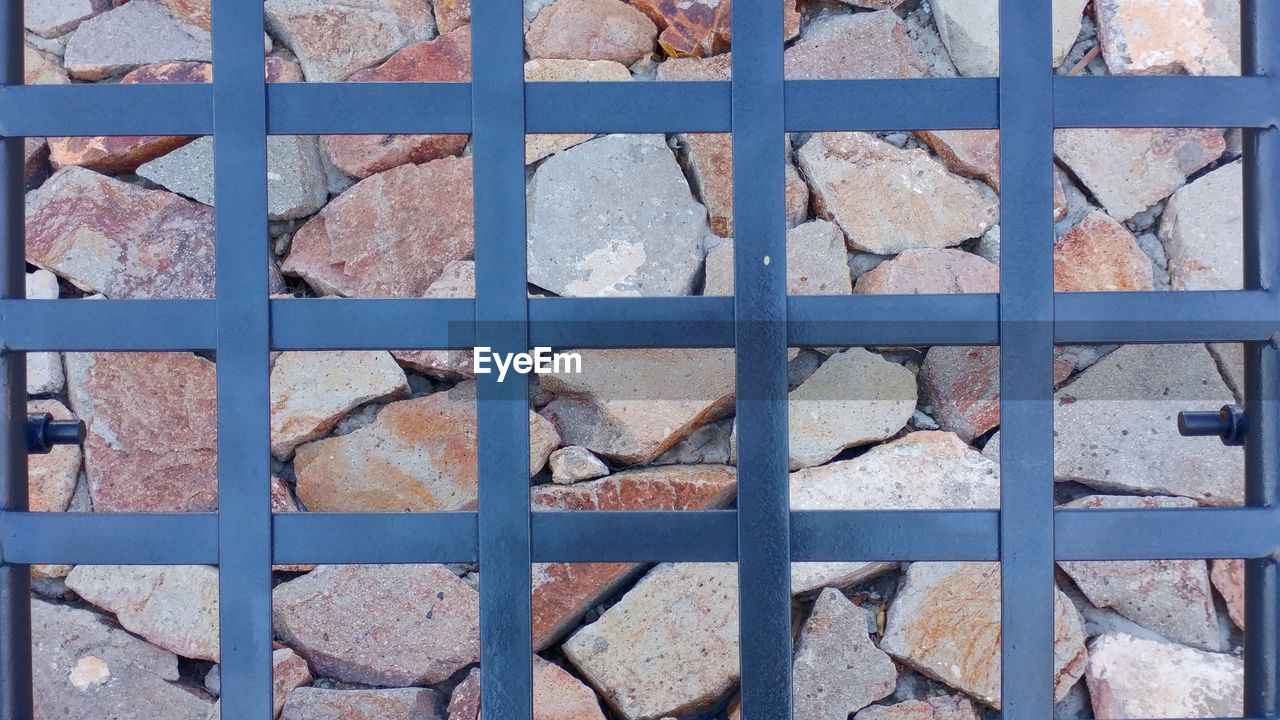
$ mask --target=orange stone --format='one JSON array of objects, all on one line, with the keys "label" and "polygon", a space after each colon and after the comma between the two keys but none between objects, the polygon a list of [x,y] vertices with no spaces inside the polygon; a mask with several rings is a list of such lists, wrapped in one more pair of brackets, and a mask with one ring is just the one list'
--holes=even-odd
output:
[{"label": "orange stone", "polygon": [[1094,210],[1054,245],[1054,284],[1056,292],[1086,292],[1151,291],[1154,285],[1151,261],[1125,227],[1104,212]]},{"label": "orange stone", "polygon": [[[660,46],[669,57],[706,57],[728,52],[731,46],[732,22],[732,0],[632,0],[631,4],[646,14],[661,31],[658,40]],[[784,42],[793,38],[799,34],[800,16],[795,0],[783,0],[784,26]]]}]

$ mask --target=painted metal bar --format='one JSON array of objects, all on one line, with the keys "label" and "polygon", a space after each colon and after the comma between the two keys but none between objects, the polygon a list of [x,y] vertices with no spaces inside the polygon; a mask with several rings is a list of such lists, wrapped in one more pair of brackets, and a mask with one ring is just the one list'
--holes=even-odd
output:
[{"label": "painted metal bar", "polygon": [[274,135],[366,134],[422,133],[466,134],[471,131],[471,86],[467,83],[272,83],[267,86],[268,132]]},{"label": "painted metal bar", "polygon": [[475,344],[475,301],[470,299],[277,299],[270,302],[272,346],[273,350],[417,349],[472,348]]},{"label": "painted metal bar", "polygon": [[734,343],[734,307],[732,297],[653,297],[649,298],[533,298],[529,300],[530,341],[533,346],[579,348],[696,347],[732,347]]},{"label": "painted metal bar", "polygon": [[995,510],[949,511],[823,511],[793,512],[791,518],[792,561],[798,562],[867,561],[996,561],[999,557],[999,512]]},{"label": "painted metal bar", "polygon": [[[0,541],[0,717],[27,720],[33,717],[30,599],[30,573],[28,565],[8,559],[4,543]],[[26,407],[26,355],[20,351],[5,349],[0,352],[0,511],[25,511],[28,507],[28,487],[25,427]],[[0,298],[24,298],[25,294],[24,140],[7,136],[0,140],[0,229],[4,233],[0,247]],[[9,2],[0,11],[0,86],[15,88],[22,86],[24,36],[22,2]],[[9,524],[0,521],[0,527],[7,533]],[[0,338],[0,343],[7,343],[7,335]]]},{"label": "painted metal bar", "polygon": [[53,137],[97,135],[207,135],[213,132],[213,87],[208,84],[118,84],[86,84],[7,86],[0,90],[0,134],[15,136]]},{"label": "painted metal bar", "polygon": [[642,133],[677,132],[727,132],[730,128],[730,83],[721,81],[698,82],[533,82],[525,86],[527,133],[578,132],[619,132]]},{"label": "painted metal bar", "polygon": [[733,562],[738,559],[739,551],[737,532],[738,514],[732,510],[707,510],[703,511],[637,511],[631,512],[535,511],[532,515],[534,562]]},{"label": "painted metal bar", "polygon": [[1001,245],[1001,267],[1012,271],[1002,273],[1000,338],[1001,486],[1000,548],[1001,570],[1001,682],[1002,716],[1006,720],[1041,720],[1054,715],[1054,511],[1052,374],[1054,310],[1052,260],[1053,83],[1051,54],[1052,6],[1047,1],[999,0],[1000,39],[1001,223],[1003,237],[1018,239]]},{"label": "painted metal bar", "polygon": [[[1280,92],[1273,92],[1266,100],[1272,114],[1268,128],[1245,130],[1243,203],[1244,217],[1244,287],[1280,300],[1280,131],[1275,125],[1280,114]],[[1245,449],[1246,504],[1280,512],[1280,328],[1273,326],[1271,334],[1260,342],[1246,344],[1244,382],[1246,428]],[[1245,714],[1280,717],[1280,543],[1275,542],[1280,535],[1274,527],[1259,539],[1271,540],[1272,547],[1245,562]],[[1243,0],[1242,70],[1247,75],[1259,76],[1275,86],[1280,83],[1280,4],[1272,0]]]},{"label": "painted metal bar", "polygon": [[1237,291],[1084,293],[1060,293],[1055,296],[1054,338],[1057,343],[1180,343],[1265,340],[1280,330],[1280,296],[1257,290]]},{"label": "painted metal bar", "polygon": [[786,131],[807,132],[848,130],[886,131],[996,128],[999,117],[997,78],[917,78],[913,79],[841,80],[790,80],[785,83],[786,113]]},{"label": "painted metal bar", "polygon": [[53,350],[64,351],[160,351],[213,350],[217,340],[217,324],[215,301],[206,300],[0,300],[0,323],[7,346],[29,351]]},{"label": "painted metal bar", "polygon": [[74,513],[33,512],[4,514],[0,542],[13,557],[29,563],[64,564],[210,565],[218,562],[218,518],[216,513],[126,513],[104,512]]},{"label": "painted metal bar", "polygon": [[858,345],[993,345],[998,343],[1000,327],[999,296],[994,294],[967,294],[963,295],[908,295],[794,296],[788,298],[787,332],[789,345],[810,347]]},{"label": "painted metal bar", "polygon": [[257,0],[218,0],[213,11],[215,144],[217,344],[219,603],[222,710],[223,717],[268,720],[272,719],[272,590],[269,423],[269,335],[266,158],[266,94],[261,49],[264,21],[263,4]]},{"label": "painted metal bar", "polygon": [[[528,309],[526,285],[525,141],[523,5],[509,0],[477,0],[472,4],[473,142],[476,264],[476,343],[501,353],[528,351]],[[494,373],[477,376],[479,464],[479,554],[482,575],[480,617],[481,651],[481,712],[483,720],[529,720],[532,716],[532,586],[527,375],[513,375],[501,383]]]},{"label": "painted metal bar", "polygon": [[1058,560],[1102,560],[1248,558],[1269,555],[1274,549],[1274,540],[1280,530],[1280,515],[1270,509],[1250,508],[1178,508],[1155,510],[1058,510],[1055,514],[1056,556]]},{"label": "painted metal bar", "polygon": [[1275,124],[1280,116],[1280,85],[1275,78],[1257,77],[1155,77],[1121,76],[1089,77],[1062,76],[1053,78],[1054,123],[1057,127],[1072,128],[1115,127],[1177,127],[1240,128],[1265,127]]},{"label": "painted metal bar", "polygon": [[738,576],[741,690],[742,715],[746,718],[790,718],[792,713],[790,551],[788,459],[786,233],[784,203],[784,167],[786,162],[782,7],[774,0],[738,0],[732,8],[733,52],[732,83],[735,255],[736,428],[738,443]]},{"label": "painted metal bar", "polygon": [[393,513],[301,513],[279,513],[273,516],[274,561],[279,564],[321,563],[326,564],[355,564],[472,563],[478,560],[477,534],[478,516],[472,512]]}]

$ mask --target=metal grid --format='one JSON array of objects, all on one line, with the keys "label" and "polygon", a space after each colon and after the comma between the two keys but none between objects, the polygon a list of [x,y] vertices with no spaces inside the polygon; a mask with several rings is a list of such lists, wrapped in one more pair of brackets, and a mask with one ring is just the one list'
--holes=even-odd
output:
[{"label": "metal grid", "polygon": [[[1280,328],[1280,81],[1280,2],[1243,0],[1245,78],[1054,77],[1050,71],[1051,0],[1000,0],[1003,75],[999,79],[784,81],[781,14],[776,0],[738,0],[735,10],[732,82],[524,84],[520,1],[473,0],[473,83],[265,85],[261,62],[262,0],[215,0],[213,85],[22,86],[21,0],[9,0],[0,15],[3,252],[0,256],[0,392],[6,402],[0,424],[0,719],[31,718],[29,563],[210,564],[221,568],[222,708],[227,719],[271,717],[271,563],[484,563],[481,614],[484,719],[531,718],[530,561],[737,561],[740,570],[743,710],[750,720],[790,717],[790,561],[938,560],[1003,562],[1003,714],[1009,720],[1053,717],[1053,560],[1247,558],[1246,716],[1277,718],[1280,512],[1280,355],[1273,337]],[[742,440],[737,511],[531,513],[526,473],[527,395],[524,381],[479,381],[480,511],[476,513],[271,515],[268,494],[268,351],[469,347],[478,343],[509,351],[539,345],[582,347],[735,347],[739,387],[738,420]],[[1000,128],[1002,143],[1002,265],[1006,270],[1000,295],[884,297],[786,297],[783,211],[784,131],[894,130]],[[786,346],[999,344],[1002,354],[1002,511],[788,512],[786,456]],[[525,132],[734,132],[737,295],[730,298],[526,299],[523,146]],[[264,265],[266,135],[389,133],[472,133],[474,142],[477,285],[476,300],[338,300],[321,303],[268,300]],[[1053,509],[1051,358],[1055,343],[1246,341],[1247,508],[1089,511]],[[1053,295],[1051,161],[1054,127],[1245,127],[1246,290],[1230,292]],[[23,136],[209,134],[216,138],[217,301],[24,301]],[[24,435],[26,351],[217,351],[220,510],[206,514],[27,513]]]}]

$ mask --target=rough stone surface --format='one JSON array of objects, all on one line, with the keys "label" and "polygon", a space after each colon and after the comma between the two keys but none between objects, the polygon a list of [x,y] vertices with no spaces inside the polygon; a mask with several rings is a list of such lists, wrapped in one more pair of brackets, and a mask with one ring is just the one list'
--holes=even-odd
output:
[{"label": "rough stone surface", "polygon": [[1177,433],[1176,413],[1191,408],[1215,409],[1234,401],[1230,389],[1225,385],[1211,356],[1202,345],[1132,345],[1119,348],[1083,372],[1055,394],[1055,474],[1059,480],[1075,480],[1102,491],[1185,496],[1208,505],[1237,505],[1243,502],[1243,449],[1224,446],[1216,437],[1184,438]]},{"label": "rough stone surface", "polygon": [[892,705],[871,706],[857,713],[853,720],[979,720],[979,716],[970,699],[960,696],[945,695],[930,697],[925,700],[910,700]]},{"label": "rough stone surface", "polygon": [[1054,245],[1054,284],[1056,292],[1089,292],[1150,291],[1154,289],[1151,261],[1128,230],[1104,212],[1094,210]]},{"label": "rough stone surface", "polygon": [[25,189],[29,191],[39,186],[48,176],[50,171],[49,158],[49,147],[45,138],[24,137],[24,171]]},{"label": "rough stone surface", "polygon": [[[27,458],[29,501],[29,509],[34,512],[62,512],[68,509],[76,487],[81,465],[82,453],[79,445],[57,445],[47,454],[29,454]],[[76,418],[62,403],[55,399],[30,400],[27,404],[27,413],[50,413],[55,420],[68,420]]]},{"label": "rough stone surface", "polygon": [[[824,220],[816,220],[791,229],[787,234],[787,270],[789,295],[849,295],[852,290],[843,234],[837,226]],[[734,242],[726,239],[709,252],[706,259],[706,278],[703,296],[725,296],[734,294]]]},{"label": "rough stone surface", "polygon": [[444,720],[441,696],[435,690],[423,688],[366,689],[327,689],[312,687],[303,687],[292,692],[284,705],[280,720],[403,720]]},{"label": "rough stone surface", "polygon": [[[61,392],[65,385],[65,378],[60,354],[55,352],[27,353],[27,394],[38,395]],[[60,293],[56,276],[46,270],[37,270],[26,274],[25,283],[25,294],[27,299],[46,300],[57,300]]]},{"label": "rough stone surface", "polygon": [[1236,161],[1210,172],[1174,193],[1166,206],[1158,232],[1167,253],[1172,290],[1220,290],[1241,289],[1243,281],[1243,192],[1242,161]]},{"label": "rough stone surface", "polygon": [[88,602],[114,613],[123,627],[157,645],[184,657],[215,661],[219,659],[219,625],[218,570],[209,566],[135,566],[77,565],[66,578],[67,586]]},{"label": "rough stone surface", "polygon": [[[1241,71],[1239,53],[1239,3],[1216,0],[1100,0],[1095,5],[1099,43],[1109,71],[1113,74],[1146,74],[1239,75]],[[1234,36],[1229,28],[1220,26],[1218,14],[1225,11],[1214,6],[1236,4]]]},{"label": "rough stone surface", "polygon": [[565,655],[627,720],[636,720],[697,713],[720,701],[738,681],[738,623],[737,570],[733,564],[663,564],[655,567],[594,623],[585,626],[563,644]]},{"label": "rough stone surface", "polygon": [[553,483],[567,485],[586,480],[590,480],[608,475],[610,471],[608,466],[586,448],[578,446],[570,446],[552,452],[549,459]]},{"label": "rough stone surface", "polygon": [[212,298],[214,291],[213,209],[165,191],[143,189],[82,168],[73,167],[61,169],[41,187],[26,196],[26,255],[28,262],[56,273],[86,292],[100,293],[112,299],[149,298]]},{"label": "rough stone surface", "polygon": [[[652,511],[695,510],[723,507],[732,499],[736,486],[736,474],[733,468],[721,465],[692,465],[629,470],[598,480],[567,486],[536,486],[531,493],[533,510]],[[640,566],[626,563],[542,563],[533,565],[533,628],[535,650],[545,648],[574,626],[587,610],[634,575]]]},{"label": "rough stone surface", "polygon": [[933,131],[916,131],[915,135],[941,157],[952,172],[983,181],[999,193],[1000,187],[1000,138],[998,130],[937,130]]},{"label": "rough stone surface", "polygon": [[565,445],[581,445],[602,456],[626,464],[646,464],[702,426],[734,413],[734,352],[720,349],[647,349],[643,350],[580,350],[582,373],[555,373],[541,376],[541,389],[557,396],[541,413],[555,424]]},{"label": "rough stone surface", "polygon": [[[732,26],[732,0],[633,0],[632,4],[649,16],[661,31],[657,41],[668,57],[706,57],[728,52],[731,46]],[[798,35],[801,17],[795,2],[783,0],[784,40],[789,40]]]},{"label": "rough stone surface", "polygon": [[278,718],[286,701],[292,692],[299,687],[311,683],[313,678],[305,660],[289,648],[273,649],[272,660],[273,708],[274,716]]},{"label": "rough stone surface", "polygon": [[843,718],[875,701],[891,695],[896,686],[897,670],[889,656],[876,647],[867,633],[867,616],[865,611],[854,605],[838,591],[828,588],[821,593],[799,634],[793,665],[794,714],[800,718]]},{"label": "rough stone surface", "polygon": [[1121,128],[1117,129],[1060,129],[1055,132],[1055,153],[1087,187],[1113,218],[1124,221],[1147,209],[1184,185],[1188,176],[1208,165],[1221,156],[1226,147],[1222,132],[1212,129]]},{"label": "rough stone surface", "polygon": [[66,359],[70,404],[76,415],[86,422],[85,469],[95,511],[176,512],[216,511],[217,507],[216,446],[217,435],[215,367],[210,361],[188,353],[67,353]]},{"label": "rough stone surface", "polygon": [[903,150],[866,133],[816,133],[797,153],[800,169],[812,187],[814,207],[818,216],[835,221],[844,230],[850,249],[882,254],[896,254],[910,249],[951,246],[982,235],[997,221],[998,201],[983,192],[975,182],[951,174],[923,150]]},{"label": "rough stone surface", "polygon": [[302,276],[317,293],[361,297],[422,297],[450,261],[471,258],[474,246],[471,158],[448,157],[420,165],[405,164],[362,180],[327,205],[295,233],[288,258],[282,263],[282,273]]},{"label": "rough stone surface", "polygon": [[[950,433],[925,431],[912,433],[901,439],[873,448],[860,457],[798,471],[790,475],[790,504],[792,510],[991,509],[999,506],[999,467],[997,462],[979,453]],[[898,563],[797,563],[792,565],[792,591],[797,594],[808,593],[823,587],[845,587],[894,567]]]},{"label": "rough stone surface", "polygon": [[[1154,560],[1150,561],[1082,562],[1062,562],[1058,564],[1095,606],[1112,608],[1124,616],[1179,643],[1211,651],[1220,650],[1219,626],[1213,600],[1207,563],[1203,560]],[[1196,507],[1195,501],[1183,498],[1113,496],[1093,495],[1067,503],[1064,507],[1071,508],[1139,509]]]},{"label": "rough stone surface", "polygon": [[[538,59],[527,62],[524,68],[525,82],[583,82],[596,81],[625,82],[633,80],[631,74],[625,65],[609,60]],[[531,134],[526,137],[525,162],[531,164],[562,150],[578,145],[593,138],[595,134],[587,133],[571,134]]]},{"label": "rough stone surface", "polygon": [[1236,559],[1216,559],[1211,562],[1211,582],[1225,601],[1231,621],[1241,629],[1245,629],[1244,561]]},{"label": "rough stone surface", "polygon": [[880,264],[859,276],[854,289],[855,294],[945,294],[968,293],[998,293],[1000,285],[1000,274],[998,266],[974,254],[954,249],[921,249],[906,251]]},{"label": "rough stone surface", "polygon": [[[564,669],[535,655],[533,659],[533,720],[604,720],[599,701],[590,688]],[[448,720],[479,720],[480,700],[480,668],[473,668],[454,691],[448,707]]]},{"label": "rough stone surface", "polygon": [[149,644],[110,624],[102,617],[90,611],[33,599],[31,603],[33,688],[36,717],[45,718],[65,717],[81,720],[106,720],[141,717],[175,720],[205,720],[213,702],[179,682],[178,662],[175,654]]},{"label": "rough stone surface", "polygon": [[[972,77],[992,77],[999,74],[999,23],[998,0],[930,0],[940,36],[956,67],[962,75]],[[1052,0],[1053,24],[1053,67],[1060,66],[1074,44],[1081,29],[1084,9],[1089,0]]]},{"label": "rough stone surface", "polygon": [[708,233],[706,209],[694,199],[671,150],[660,135],[610,135],[567,149],[547,159],[537,170],[527,187],[529,252],[528,282],[561,296],[662,296],[691,294],[703,261],[702,240]]},{"label": "rough stone surface", "polygon": [[[470,378],[474,376],[473,353],[469,350],[393,350],[392,354],[398,362],[407,367],[430,376],[450,380]],[[450,261],[424,294],[425,298],[475,298],[475,263],[471,260]]]},{"label": "rough stone surface", "polygon": [[110,8],[112,0],[25,0],[23,11],[24,26],[29,31],[45,38],[55,38],[64,35],[75,28],[84,21]]},{"label": "rough stone surface", "polygon": [[424,0],[268,0],[265,5],[267,29],[295,54],[308,82],[332,82],[344,80],[355,71],[375,65],[409,44],[431,39],[436,29],[430,3]]},{"label": "rough stone surface", "polygon": [[299,444],[318,438],[332,428],[343,415],[362,404],[375,400],[408,396],[409,388],[405,375],[387,351],[336,351],[332,352],[284,352],[275,359],[270,376],[272,453],[281,458],[288,458]]},{"label": "rough stone surface", "polygon": [[[936,346],[928,349],[920,374],[921,384],[932,405],[934,416],[942,429],[954,432],[968,443],[1000,424],[1000,349],[994,346]],[[1074,366],[1067,362],[1055,359],[1053,368],[1055,385],[1064,381],[1070,376]]]},{"label": "rough stone surface", "polygon": [[438,30],[442,35],[460,27],[469,25],[471,18],[471,0],[431,0]]},{"label": "rough stone surface", "polygon": [[436,684],[479,659],[479,593],[442,565],[351,565],[320,567],[305,576],[276,586],[273,592],[273,615],[276,635],[306,659],[318,675],[348,682],[387,686]]},{"label": "rough stone surface", "polygon": [[[881,648],[908,666],[970,695],[982,703],[998,709],[1000,705],[1000,569],[997,563],[916,562],[908,567],[889,612]],[[1085,637],[1079,614],[1065,595],[1055,588],[1054,595],[1055,622],[1054,665],[1055,700],[1062,699],[1084,672],[1086,662]]]},{"label": "rough stone surface", "polygon": [[[350,177],[363,178],[408,163],[422,163],[461,153],[468,142],[468,136],[455,134],[331,135],[323,141],[332,163]],[[470,56],[471,46],[470,26],[466,25],[429,41],[415,44],[398,52],[380,66],[354,73],[348,80],[363,82],[466,82],[470,80],[471,68]]]},{"label": "rough stone surface", "polygon": [[539,13],[526,32],[525,43],[529,58],[536,59],[612,60],[628,66],[654,51],[658,30],[653,21],[635,7],[620,0],[556,0]]},{"label": "rough stone surface", "polygon": [[25,43],[23,52],[24,72],[24,83],[28,85],[45,84],[66,84],[70,82],[66,72],[58,62],[57,58],[36,48],[29,43]]},{"label": "rough stone surface", "polygon": [[816,19],[806,27],[802,36],[785,51],[785,76],[791,80],[809,79],[822,80],[894,78],[916,78],[926,75],[926,64],[913,48],[905,23],[890,9],[872,13],[838,14]]},{"label": "rough stone surface", "polygon": [[76,79],[94,81],[121,75],[141,65],[170,61],[212,61],[210,32],[173,14],[157,0],[133,0],[126,4],[82,22],[68,38],[64,56],[64,64],[70,75]]},{"label": "rough stone surface", "polygon": [[[310,511],[417,512],[474,509],[477,500],[476,387],[470,380],[445,391],[386,405],[373,423],[354,432],[301,445],[296,450],[294,463],[299,497]],[[556,433],[547,421],[530,411],[530,476],[541,469],[551,451],[559,445]]]},{"label": "rough stone surface", "polygon": [[1204,652],[1178,645],[1136,638],[1122,633],[1108,633],[1094,640],[1090,648],[1086,677],[1095,717],[1099,720],[1121,720],[1127,718],[1184,717],[1237,717],[1243,715],[1243,663],[1239,658],[1228,655]]}]

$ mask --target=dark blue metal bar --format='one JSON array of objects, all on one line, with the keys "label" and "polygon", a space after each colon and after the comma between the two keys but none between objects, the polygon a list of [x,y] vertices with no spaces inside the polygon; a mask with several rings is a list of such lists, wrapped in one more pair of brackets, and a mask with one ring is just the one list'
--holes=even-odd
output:
[{"label": "dark blue metal bar", "polygon": [[1236,291],[1100,293],[1081,293],[1059,294],[1055,296],[1054,336],[1057,343],[1178,343],[1267,340],[1280,329],[1280,297],[1256,290]]},{"label": "dark blue metal bar", "polygon": [[215,301],[208,300],[0,300],[0,323],[7,346],[29,351],[51,350],[68,351],[156,351],[211,350],[216,346],[217,332]]},{"label": "dark blue metal bar", "polygon": [[1006,720],[1041,720],[1052,717],[1054,708],[1054,511],[1052,374],[1054,309],[1052,247],[1053,97],[1051,50],[1052,8],[1048,1],[1000,0],[1001,227],[1006,241],[1001,248],[1001,338],[1001,506],[1000,529],[1001,588],[1001,681],[1002,717]]},{"label": "dark blue metal bar", "polygon": [[[29,567],[8,557],[4,541],[0,540],[0,717],[27,720],[33,716]],[[0,511],[25,511],[28,507],[27,453],[25,431],[26,407],[26,358],[24,353],[8,349],[7,327],[0,340],[0,429]],[[0,228],[4,234],[0,248],[0,298],[25,298],[24,144],[21,137],[4,137],[0,142]],[[19,88],[23,82],[23,55],[24,35],[22,2],[9,2],[0,12],[0,85],[7,89]],[[9,531],[8,524],[0,520],[0,528]]]},{"label": "dark blue metal bar", "polygon": [[13,557],[29,563],[66,564],[118,564],[163,565],[215,564],[219,561],[218,542],[218,517],[216,513],[47,513],[5,513],[0,542]]},{"label": "dark blue metal bar", "polygon": [[277,350],[416,349],[472,348],[475,344],[475,301],[470,299],[334,299],[320,300],[281,299],[270,301],[272,348]]},{"label": "dark blue metal bar", "polygon": [[782,7],[774,0],[738,0],[732,9],[733,51],[732,86],[735,248],[735,325],[738,461],[738,518],[741,700],[743,717],[788,719],[792,717],[790,551],[788,458],[786,233],[784,203],[785,132]]},{"label": "dark blue metal bar", "polygon": [[619,132],[642,133],[677,132],[727,132],[730,128],[730,83],[721,81],[701,82],[533,82],[525,86],[527,133],[578,132]]},{"label": "dark blue metal bar", "polygon": [[272,83],[267,86],[268,130],[272,135],[365,134],[423,133],[466,134],[471,132],[471,86],[467,83]]},{"label": "dark blue metal bar", "polygon": [[999,557],[999,512],[995,510],[951,511],[849,511],[795,512],[791,514],[792,561],[797,562],[876,561],[996,561]]},{"label": "dark blue metal bar", "polygon": [[[525,352],[528,348],[528,312],[526,276],[524,55],[522,4],[508,0],[478,0],[473,3],[472,39],[473,69],[473,148],[476,256],[476,343],[501,352]],[[528,476],[528,377],[518,374],[499,383],[497,374],[478,375],[479,554],[482,573],[480,619],[481,645],[481,711],[483,720],[530,720],[532,716],[532,614],[530,494]]]},{"label": "dark blue metal bar", "polygon": [[473,512],[396,513],[302,513],[280,513],[273,516],[274,563],[281,564],[320,563],[327,564],[355,564],[472,563],[478,560],[477,543],[478,515]]},{"label": "dark blue metal bar", "polygon": [[785,83],[786,113],[786,131],[804,131],[873,130],[894,131],[920,129],[967,129],[996,128],[999,119],[998,80],[994,78],[934,79],[835,80],[792,80]]},{"label": "dark blue metal bar", "polygon": [[1245,558],[1267,556],[1274,551],[1275,539],[1280,531],[1280,515],[1271,509],[1249,508],[1175,508],[1155,510],[1058,510],[1055,514],[1056,556],[1058,560],[1094,560]]},{"label": "dark blue metal bar", "polygon": [[1053,78],[1055,126],[1060,127],[1173,127],[1248,128],[1273,126],[1280,117],[1280,85],[1275,78],[1245,77],[1148,77],[1126,76],[1086,77],[1062,76]]},{"label": "dark blue metal bar", "polygon": [[732,347],[734,343],[734,310],[732,297],[656,297],[652,298],[533,298],[529,300],[530,341],[533,346],[556,347],[636,348],[643,347]]},{"label": "dark blue metal bar", "polygon": [[966,294],[962,295],[910,295],[794,296],[788,298],[787,340],[791,346],[903,345],[993,345],[999,342],[999,296],[994,294]]},{"label": "dark blue metal bar", "polygon": [[220,651],[223,717],[268,720],[272,719],[272,590],[269,425],[269,336],[266,162],[266,95],[261,46],[264,23],[263,4],[257,0],[219,0],[213,12],[215,144],[218,437]]},{"label": "dark blue metal bar", "polygon": [[708,510],[704,511],[645,511],[623,512],[537,511],[532,514],[533,560],[539,562],[731,562],[738,560],[737,512],[730,510]]},{"label": "dark blue metal bar", "polygon": [[51,137],[97,135],[208,135],[214,130],[213,87],[207,84],[71,84],[55,85],[9,86],[0,90],[0,135]]}]

